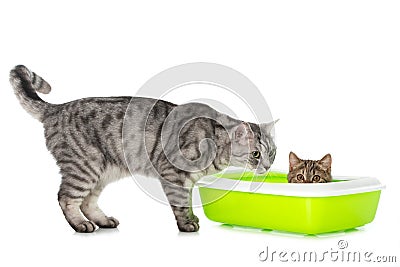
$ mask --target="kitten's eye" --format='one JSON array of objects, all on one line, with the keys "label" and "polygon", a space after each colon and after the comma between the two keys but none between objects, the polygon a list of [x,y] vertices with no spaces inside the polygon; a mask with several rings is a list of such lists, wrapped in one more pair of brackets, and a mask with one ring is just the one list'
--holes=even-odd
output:
[{"label": "kitten's eye", "polygon": [[313,182],[319,182],[321,179],[319,175],[315,175],[313,178]]},{"label": "kitten's eye", "polygon": [[298,174],[297,177],[298,180],[300,181],[304,180],[304,176],[302,174]]},{"label": "kitten's eye", "polygon": [[252,155],[254,158],[259,159],[260,157],[260,152],[258,151],[254,151],[253,150]]}]

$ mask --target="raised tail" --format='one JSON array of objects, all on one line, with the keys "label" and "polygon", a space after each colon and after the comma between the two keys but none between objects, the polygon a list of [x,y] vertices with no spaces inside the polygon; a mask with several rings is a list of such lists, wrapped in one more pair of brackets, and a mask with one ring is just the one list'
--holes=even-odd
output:
[{"label": "raised tail", "polygon": [[42,122],[44,112],[51,104],[48,103],[41,99],[36,92],[36,91],[44,94],[48,94],[51,90],[51,86],[43,79],[38,75],[31,71],[23,65],[19,65],[10,71],[10,82],[14,88],[14,92],[21,104],[23,108],[35,118]]}]

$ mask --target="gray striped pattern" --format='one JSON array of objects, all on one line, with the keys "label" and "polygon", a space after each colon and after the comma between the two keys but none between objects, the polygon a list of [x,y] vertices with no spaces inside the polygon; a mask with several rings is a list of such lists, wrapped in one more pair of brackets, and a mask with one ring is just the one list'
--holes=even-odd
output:
[{"label": "gray striped pattern", "polygon": [[[139,97],[128,97],[86,98],[58,105],[45,102],[35,92],[50,93],[50,86],[43,79],[23,66],[17,66],[10,72],[10,80],[15,93],[23,108],[29,113],[43,123],[46,146],[56,160],[62,178],[58,196],[58,201],[66,219],[73,229],[78,232],[92,232],[98,227],[112,228],[117,227],[119,223],[117,219],[105,215],[96,203],[102,191],[109,183],[132,174],[138,174],[159,179],[175,216],[179,230],[188,232],[199,231],[198,219],[193,213],[191,205],[192,189],[197,180],[204,175],[218,172],[230,165],[249,168],[261,172],[267,171],[275,158],[276,147],[270,134],[271,124],[261,125],[239,121],[224,114],[219,113],[207,106],[188,105],[184,111],[175,112],[171,124],[165,119],[179,106],[165,101]],[[201,150],[207,161],[207,166],[202,162],[191,165],[198,171],[188,171],[184,166],[179,168],[174,160],[180,155],[192,162],[202,157]],[[164,151],[161,136],[165,130],[164,142],[169,143],[173,149],[167,153]],[[189,117],[193,118],[180,129],[174,123]],[[216,119],[202,117],[205,111],[215,115]],[[260,152],[260,158],[254,158],[251,153],[256,150]],[[215,157],[211,159],[211,148]],[[206,139],[212,143],[202,143]]]}]

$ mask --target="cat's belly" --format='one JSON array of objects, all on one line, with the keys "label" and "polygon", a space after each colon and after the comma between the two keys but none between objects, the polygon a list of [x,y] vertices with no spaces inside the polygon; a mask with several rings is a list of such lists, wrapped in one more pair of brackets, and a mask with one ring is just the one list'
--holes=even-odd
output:
[{"label": "cat's belly", "polygon": [[100,181],[100,185],[104,187],[108,184],[115,181],[119,180],[119,179],[131,176],[131,175],[128,169],[126,168],[122,168],[118,166],[108,166],[101,175]]}]

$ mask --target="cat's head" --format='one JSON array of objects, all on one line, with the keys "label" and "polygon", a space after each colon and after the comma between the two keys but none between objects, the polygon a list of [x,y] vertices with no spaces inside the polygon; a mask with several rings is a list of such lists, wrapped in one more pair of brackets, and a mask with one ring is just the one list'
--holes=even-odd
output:
[{"label": "cat's head", "polygon": [[322,159],[318,160],[303,160],[297,157],[296,153],[290,152],[289,157],[289,164],[288,183],[324,183],[332,181],[331,172],[331,167],[332,159],[330,154],[325,155]]},{"label": "cat's head", "polygon": [[274,126],[277,121],[273,122],[260,124],[259,125],[251,123],[243,122],[232,129],[231,134],[231,166],[244,167],[252,170],[259,174],[266,173],[274,161],[276,152],[276,147],[271,132]]}]

